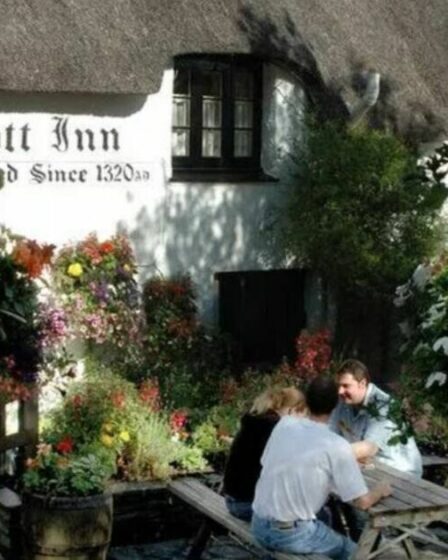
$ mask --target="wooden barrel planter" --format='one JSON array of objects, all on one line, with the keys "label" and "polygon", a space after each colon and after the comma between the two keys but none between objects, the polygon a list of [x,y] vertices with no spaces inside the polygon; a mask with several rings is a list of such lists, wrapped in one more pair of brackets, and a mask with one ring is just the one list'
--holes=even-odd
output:
[{"label": "wooden barrel planter", "polygon": [[68,559],[85,560],[105,560],[111,538],[113,511],[113,505],[112,496],[107,493],[94,496],[70,498],[49,497],[33,495],[25,495],[23,501],[22,525],[24,533],[25,560],[64,560]]}]

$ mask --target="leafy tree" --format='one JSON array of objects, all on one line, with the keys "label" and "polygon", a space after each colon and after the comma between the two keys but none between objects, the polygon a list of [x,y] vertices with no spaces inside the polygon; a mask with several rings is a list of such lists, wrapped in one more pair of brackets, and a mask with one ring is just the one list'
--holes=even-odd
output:
[{"label": "leafy tree", "polygon": [[335,287],[338,292],[372,298],[390,296],[397,285],[403,282],[422,259],[433,252],[441,238],[442,226],[439,214],[448,192],[443,182],[445,172],[441,167],[448,162],[448,144],[439,148],[433,156],[419,164],[417,156],[398,139],[386,133],[368,129],[350,130],[333,122],[311,126],[302,157],[302,170],[283,222],[287,247],[301,262],[317,271]]}]

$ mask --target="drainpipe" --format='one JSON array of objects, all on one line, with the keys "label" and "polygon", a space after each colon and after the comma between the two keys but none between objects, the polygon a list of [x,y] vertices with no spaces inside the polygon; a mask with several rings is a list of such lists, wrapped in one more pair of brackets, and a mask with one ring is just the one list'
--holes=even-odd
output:
[{"label": "drainpipe", "polygon": [[378,99],[380,90],[380,73],[375,71],[368,71],[366,78],[366,87],[363,95],[355,105],[353,106],[348,123],[349,128],[355,128],[362,118],[376,103]]}]

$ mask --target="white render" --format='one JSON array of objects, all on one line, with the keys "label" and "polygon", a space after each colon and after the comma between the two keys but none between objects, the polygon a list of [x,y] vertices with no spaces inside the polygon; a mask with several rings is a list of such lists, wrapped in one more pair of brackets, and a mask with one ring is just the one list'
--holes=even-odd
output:
[{"label": "white render", "polygon": [[[269,64],[264,68],[262,163],[264,171],[279,180],[265,183],[171,183],[171,100],[173,69],[165,71],[159,92],[148,96],[123,96],[56,94],[0,94],[0,168],[11,174],[11,166],[19,172],[15,182],[6,182],[0,193],[0,223],[17,233],[39,241],[61,245],[84,238],[90,231],[102,238],[121,232],[128,233],[133,243],[143,280],[157,271],[167,275],[189,273],[198,288],[200,305],[204,319],[216,321],[215,272],[285,267],[288,263],[272,246],[272,237],[268,232],[273,206],[280,204],[294,176],[295,167],[290,156],[297,152],[297,145],[303,140],[305,96],[302,86],[284,70]],[[67,125],[69,144],[65,151],[58,151],[55,125]],[[92,130],[95,150],[87,148],[87,136],[83,136],[83,151],[77,148],[75,130]],[[113,149],[113,136],[108,136],[108,150],[102,149],[103,132],[117,131],[119,149]],[[134,174],[149,175],[149,180],[131,179],[130,164],[134,169]],[[104,182],[111,169],[121,181]],[[65,171],[67,181],[63,182],[54,177],[57,170]],[[24,133],[28,151],[21,146]],[[101,171],[104,180],[97,180]]]}]

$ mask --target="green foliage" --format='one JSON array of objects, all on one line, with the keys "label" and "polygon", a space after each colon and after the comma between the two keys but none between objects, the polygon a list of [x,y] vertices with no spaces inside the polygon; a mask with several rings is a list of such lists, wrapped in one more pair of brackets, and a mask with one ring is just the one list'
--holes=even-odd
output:
[{"label": "green foliage", "polygon": [[196,446],[202,450],[206,454],[213,454],[222,451],[226,448],[221,438],[219,438],[218,429],[211,419],[200,424],[192,434],[192,438]]},{"label": "green foliage", "polygon": [[145,310],[147,331],[145,338],[145,371],[158,378],[163,403],[168,408],[193,408],[207,406],[217,401],[217,379],[225,373],[225,369],[229,364],[229,354],[225,342],[215,334],[209,333],[199,321],[197,314],[196,296],[191,280],[187,275],[179,278],[168,279],[161,277],[153,277],[145,283],[143,294],[143,305]]},{"label": "green foliage", "polygon": [[42,357],[41,319],[39,309],[37,285],[34,280],[39,276],[51,257],[52,247],[40,246],[35,242],[15,235],[0,225],[0,391],[0,398],[4,400],[25,399],[29,397],[29,386],[38,380]]},{"label": "green foliage", "polygon": [[424,256],[431,254],[440,235],[438,212],[448,192],[442,183],[443,173],[439,170],[443,161],[448,161],[448,148],[444,147],[422,167],[417,164],[416,155],[407,149],[396,137],[380,132],[366,129],[348,130],[333,123],[310,126],[307,144],[302,155],[303,159],[302,174],[291,197],[283,224],[286,243],[289,249],[300,261],[316,270],[340,289],[357,293],[390,294],[396,285],[405,279]]},{"label": "green foliage", "polygon": [[[89,361],[86,379],[72,384],[61,406],[53,411],[43,438],[56,449],[66,449],[68,437],[68,449],[77,454],[101,454],[104,463],[112,463],[113,468],[121,479],[131,480],[167,478],[173,471],[173,465],[180,463],[185,470],[196,452],[197,465],[200,453],[185,449],[188,445],[178,437],[183,434],[182,430],[184,422],[183,415],[178,412],[176,418],[168,418],[157,406],[158,399],[157,386],[142,386],[139,390],[133,383],[113,374],[97,363]],[[204,459],[200,464],[205,464]]]},{"label": "green foliage", "polygon": [[85,496],[98,494],[104,491],[106,484],[112,473],[110,466],[100,455],[91,454],[73,455],[62,455],[48,448],[41,449],[36,458],[28,463],[28,468],[23,477],[23,483],[24,489],[30,492],[51,496]]},{"label": "green foliage", "polygon": [[188,446],[179,446],[178,451],[176,457],[175,463],[181,471],[199,472],[204,470],[207,468],[208,464],[204,456],[203,451],[199,446],[194,447]]},{"label": "green foliage", "polygon": [[448,383],[448,256],[446,251],[430,263],[418,267],[408,282],[398,288],[395,302],[402,315],[401,327],[406,341],[402,347],[402,359],[404,363],[401,376],[401,392],[406,401],[418,437],[422,440],[432,440],[448,451],[448,400],[446,399]]},{"label": "green foliage", "polygon": [[391,432],[387,444],[391,446],[401,444],[406,444],[409,438],[414,435],[414,431],[412,425],[407,416],[405,408],[400,400],[392,397],[388,402],[381,400],[374,400],[367,405],[367,412],[372,418],[377,419],[389,420],[393,424],[394,428]]}]

